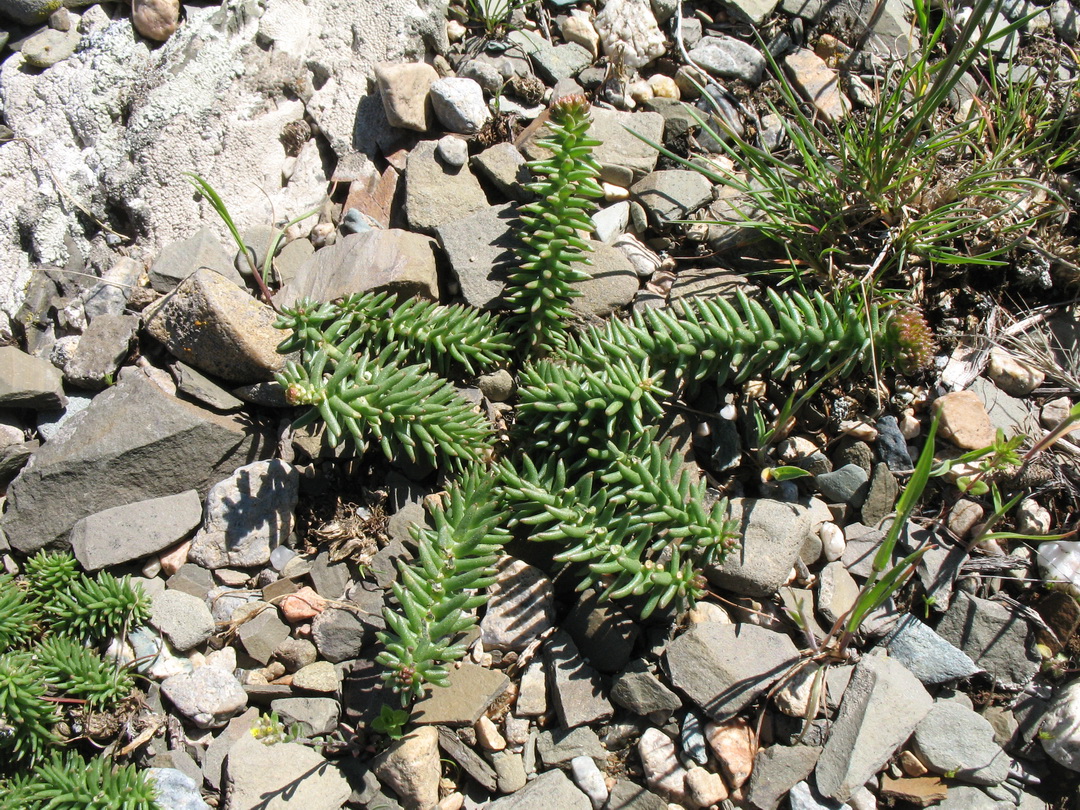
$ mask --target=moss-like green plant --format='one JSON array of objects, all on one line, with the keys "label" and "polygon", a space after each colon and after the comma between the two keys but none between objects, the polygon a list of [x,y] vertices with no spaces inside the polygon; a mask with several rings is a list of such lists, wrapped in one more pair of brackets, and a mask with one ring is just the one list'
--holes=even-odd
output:
[{"label": "moss-like green plant", "polygon": [[349,436],[358,448],[366,448],[369,437],[376,439],[389,459],[402,449],[410,459],[417,460],[417,449],[432,463],[444,458],[452,462],[483,460],[489,454],[492,442],[490,425],[448,382],[417,365],[400,367],[392,365],[392,345],[375,358],[363,353],[330,359],[339,352],[328,347],[316,352],[308,366],[289,362],[277,379],[286,389],[286,397],[290,404],[314,406],[296,421],[295,426],[306,425],[322,417],[331,441],[335,446]]},{"label": "moss-like green plant", "polygon": [[575,95],[557,100],[550,110],[549,136],[538,143],[553,152],[549,158],[528,163],[529,169],[541,178],[527,187],[537,195],[536,201],[521,206],[519,213],[523,229],[520,239],[525,245],[517,250],[518,266],[508,277],[505,298],[515,316],[511,324],[522,334],[529,353],[534,356],[546,355],[566,344],[567,324],[574,318],[568,303],[580,294],[571,284],[589,278],[578,266],[589,263],[586,257],[589,246],[581,234],[590,234],[594,227],[589,216],[603,192],[597,180],[601,169],[591,153],[600,142],[587,136],[590,123],[589,104],[583,96]]},{"label": "moss-like green plant", "polygon": [[40,672],[35,668],[33,658],[29,652],[19,651],[0,654],[0,749],[4,754],[0,761],[19,762],[31,764],[40,759],[48,746],[59,741],[51,729],[59,718],[54,704],[45,699],[47,685]]},{"label": "moss-like green plant", "polygon": [[403,706],[414,697],[423,696],[426,682],[446,686],[448,674],[446,665],[465,656],[466,646],[453,642],[457,636],[475,625],[475,610],[487,601],[481,591],[494,582],[494,566],[499,551],[509,534],[499,527],[504,515],[495,497],[495,481],[483,471],[473,467],[453,486],[441,504],[430,510],[435,529],[412,527],[418,546],[418,560],[411,566],[399,563],[399,580],[392,585],[398,604],[396,611],[386,607],[383,613],[388,629],[378,635],[385,648],[375,659],[389,671],[383,677],[401,697]]},{"label": "moss-like green plant", "polygon": [[28,602],[24,592],[16,586],[11,575],[0,575],[0,651],[4,651],[25,641],[30,636],[31,626],[35,613],[33,605]]},{"label": "moss-like green plant", "polygon": [[395,293],[368,293],[351,295],[339,303],[318,303],[304,298],[293,307],[284,309],[275,326],[293,333],[278,347],[285,354],[300,350],[306,363],[322,346],[332,346],[344,356],[360,348],[374,355],[392,344],[399,348],[398,364],[415,363],[444,376],[460,371],[473,375],[508,363],[508,354],[512,347],[508,335],[500,332],[492,314],[462,306],[443,306],[431,301],[416,299],[400,300]]},{"label": "moss-like green plant", "polygon": [[127,696],[133,688],[133,681],[129,672],[105,661],[97,654],[71,638],[55,635],[42,640],[35,648],[36,665],[47,681],[55,683],[58,690],[69,696],[85,699],[91,707],[102,709]]},{"label": "moss-like green plant", "polygon": [[511,512],[510,527],[527,526],[529,540],[558,543],[565,549],[552,556],[555,561],[585,565],[578,589],[599,587],[604,599],[649,595],[642,609],[643,618],[677,600],[690,607],[702,594],[701,568],[721,560],[737,543],[736,525],[727,518],[727,500],[717,500],[708,508],[704,481],[693,482],[690,473],[682,469],[669,441],[657,442],[655,429],[650,429],[626,450],[609,441],[606,471],[588,470],[590,459],[567,467],[561,458],[551,458],[539,465],[525,455],[517,465],[505,461],[500,465],[501,493]]},{"label": "moss-like green plant", "polygon": [[115,765],[102,755],[85,762],[76,754],[63,754],[56,752],[32,772],[22,774],[0,788],[7,796],[0,800],[0,810],[161,810],[153,782],[132,765],[123,766]]},{"label": "moss-like green plant", "polygon": [[42,607],[55,632],[81,639],[102,639],[145,622],[149,616],[149,600],[141,586],[131,584],[129,576],[118,579],[105,572],[99,572],[95,579],[82,574],[70,584],[66,590],[56,593],[51,601]]}]

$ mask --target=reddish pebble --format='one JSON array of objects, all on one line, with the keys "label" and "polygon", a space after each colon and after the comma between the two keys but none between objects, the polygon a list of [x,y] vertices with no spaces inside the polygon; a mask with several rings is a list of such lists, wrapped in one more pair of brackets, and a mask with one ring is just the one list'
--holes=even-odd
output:
[{"label": "reddish pebble", "polygon": [[280,604],[280,608],[287,621],[293,623],[311,620],[326,608],[326,600],[322,597],[309,586],[305,586],[296,592],[285,597]]}]

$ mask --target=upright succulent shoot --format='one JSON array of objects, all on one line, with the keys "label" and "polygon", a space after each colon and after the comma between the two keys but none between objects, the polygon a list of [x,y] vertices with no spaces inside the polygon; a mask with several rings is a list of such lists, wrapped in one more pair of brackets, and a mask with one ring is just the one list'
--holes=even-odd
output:
[{"label": "upright succulent shoot", "polygon": [[574,95],[557,100],[550,110],[549,135],[538,144],[553,151],[548,159],[530,162],[529,167],[540,179],[526,187],[537,195],[536,201],[520,206],[519,215],[523,226],[522,247],[516,250],[519,268],[509,276],[506,299],[515,315],[515,323],[527,344],[527,352],[533,356],[545,356],[565,345],[567,324],[573,318],[568,302],[581,294],[570,285],[590,277],[576,266],[589,263],[585,255],[590,248],[580,233],[589,234],[594,228],[589,214],[596,208],[595,200],[604,194],[597,180],[601,169],[591,153],[600,142],[587,136],[590,120],[590,106],[584,96]]}]

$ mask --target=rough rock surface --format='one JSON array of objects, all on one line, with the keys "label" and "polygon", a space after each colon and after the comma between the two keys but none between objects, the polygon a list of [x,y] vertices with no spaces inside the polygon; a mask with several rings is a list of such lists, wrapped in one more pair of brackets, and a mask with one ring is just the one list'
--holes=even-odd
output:
[{"label": "rough rock surface", "polygon": [[226,810],[246,810],[257,807],[272,810],[291,807],[322,808],[336,808],[342,806],[353,791],[340,770],[328,762],[314,749],[297,743],[285,742],[267,746],[249,733],[241,736],[229,750],[225,764]]},{"label": "rough rock surface", "polygon": [[250,458],[259,456],[263,449],[245,419],[213,413],[167,395],[141,372],[122,373],[119,384],[96,397],[87,409],[37,452],[8,490],[8,508],[0,524],[13,548],[28,553],[63,540],[78,520],[110,508],[195,489],[202,492]]}]

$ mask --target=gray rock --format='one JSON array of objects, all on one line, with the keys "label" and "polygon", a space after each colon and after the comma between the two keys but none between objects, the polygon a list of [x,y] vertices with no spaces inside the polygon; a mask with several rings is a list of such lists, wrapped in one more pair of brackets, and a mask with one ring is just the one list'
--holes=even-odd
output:
[{"label": "gray rock", "polygon": [[63,407],[66,403],[62,385],[61,371],[47,361],[30,355],[13,346],[2,346],[0,350],[0,408],[26,408],[36,410],[45,410]]},{"label": "gray rock", "polygon": [[684,220],[690,214],[712,200],[712,185],[707,178],[698,172],[682,169],[651,172],[631,188],[631,192],[644,207],[654,222],[662,226],[676,220]]},{"label": "gray rock", "polygon": [[844,696],[834,726],[815,769],[817,786],[822,795],[844,802],[884,765],[932,707],[934,701],[916,678],[899,663],[888,658],[867,656],[856,667]]},{"label": "gray rock", "polygon": [[841,467],[851,464],[858,466],[864,470],[869,478],[872,471],[874,462],[874,453],[867,443],[850,437],[843,437],[836,444],[831,457],[835,467]]},{"label": "gray rock", "polygon": [[626,666],[641,631],[631,618],[615,601],[600,602],[598,592],[590,590],[583,593],[562,624],[563,629],[568,632],[579,650],[588,650],[587,662],[601,672],[608,673],[616,672]]},{"label": "gray rock", "polygon": [[[477,386],[486,398],[492,402],[506,402],[512,397],[516,389],[513,377],[506,369],[499,369],[494,372],[480,376],[477,381]],[[490,611],[490,598],[488,607]]]},{"label": "gray rock", "polygon": [[438,802],[440,769],[437,729],[429,727],[422,727],[393,742],[388,750],[373,761],[372,769],[382,782],[391,787],[408,810],[425,810]]},{"label": "gray rock", "polygon": [[644,787],[626,779],[619,779],[611,789],[609,798],[604,810],[668,810],[668,801]]},{"label": "gray rock", "polygon": [[317,657],[317,651],[313,643],[305,639],[286,637],[277,646],[273,652],[273,658],[281,662],[285,667],[287,672],[294,672],[316,661]]},{"label": "gray rock", "polygon": [[896,417],[891,415],[880,417],[876,424],[878,435],[876,443],[876,448],[879,459],[887,464],[889,469],[894,472],[904,472],[912,469],[914,465],[907,448],[907,441],[899,429]]},{"label": "gray rock", "polygon": [[209,805],[202,799],[198,783],[189,775],[176,768],[151,767],[143,772],[153,782],[158,803],[172,810],[210,810]]},{"label": "gray rock", "polygon": [[24,25],[33,25],[46,22],[53,13],[59,8],[76,8],[93,4],[87,0],[67,0],[61,4],[57,4],[54,0],[4,0],[0,5],[0,12],[4,16]]},{"label": "gray rock", "polygon": [[550,580],[541,570],[513,558],[505,557],[498,566],[496,582],[490,587],[486,612],[480,623],[481,638],[485,648],[520,651],[554,624],[554,593]]},{"label": "gray rock", "polygon": [[231,719],[226,727],[210,742],[202,759],[203,776],[208,785],[215,790],[220,790],[224,780],[223,765],[230,749],[241,737],[250,736],[250,731],[261,715],[257,708],[252,707],[240,715]]},{"label": "gray rock", "polygon": [[459,284],[462,297],[469,305],[479,308],[490,308],[498,306],[506,279],[506,269],[516,260],[512,250],[519,245],[513,230],[520,225],[514,205],[508,205],[487,207],[467,217],[447,222],[436,229],[438,240],[449,260],[451,269]]},{"label": "gray rock", "polygon": [[421,141],[409,154],[406,174],[404,207],[408,221],[413,229],[426,233],[434,233],[439,226],[476,212],[488,206],[487,199],[479,182],[467,166],[458,168],[450,167],[439,160],[436,153],[437,141]]},{"label": "gray rock", "polygon": [[642,658],[631,664],[614,678],[610,695],[613,702],[639,715],[644,716],[657,714],[666,716],[682,707],[682,700],[656,677]]},{"label": "gray rock", "polygon": [[[290,283],[296,276],[303,265],[311,258],[316,250],[309,239],[299,238],[287,243],[274,258],[273,268],[282,285]],[[349,217],[350,211],[343,218],[343,222]]]},{"label": "gray rock", "polygon": [[146,332],[162,343],[177,358],[202,371],[232,382],[249,383],[269,380],[284,367],[285,357],[276,351],[283,334],[273,327],[277,315],[269,306],[255,299],[223,276],[211,270],[200,269],[184,280],[171,292],[153,304],[144,314]]},{"label": "gray rock", "polygon": [[723,35],[704,37],[689,53],[692,60],[713,76],[725,79],[740,79],[752,85],[760,83],[767,61],[756,48],[735,38]]},{"label": "gray rock", "polygon": [[692,627],[669,645],[665,654],[672,685],[687,695],[713,719],[719,722],[732,717],[748,705],[798,661],[798,651],[788,636],[751,625],[723,625],[713,622],[706,622]]},{"label": "gray rock", "polygon": [[439,747],[469,775],[488,791],[494,791],[498,788],[499,778],[497,771],[469,746],[464,743],[455,732],[443,726],[437,727]]},{"label": "gray rock", "polygon": [[548,674],[548,684],[553,704],[561,724],[568,729],[605,719],[613,715],[613,707],[606,696],[603,682],[598,673],[583,660],[570,636],[564,630],[559,630],[546,641],[543,648],[544,659]]},{"label": "gray rock", "polygon": [[292,526],[292,514],[298,499],[299,475],[293,465],[274,459],[249,464],[239,468],[230,477],[214,486],[208,494],[206,501],[206,515],[201,528],[194,538],[189,554],[189,559],[211,570],[226,567],[249,567],[267,564],[272,549],[283,543],[289,536]]},{"label": "gray rock", "polygon": [[510,682],[504,673],[465,662],[459,667],[451,669],[448,687],[430,690],[426,696],[414,704],[410,722],[417,724],[432,724],[452,726],[472,725],[505,690]]},{"label": "gray rock", "polygon": [[776,592],[786,580],[810,532],[810,519],[807,507],[766,499],[747,499],[735,498],[730,500],[730,516],[740,524],[741,547],[729,552],[723,564],[710,566],[703,571],[711,583],[743,596],[769,596]]},{"label": "gray rock", "polygon": [[247,704],[247,694],[233,675],[215,666],[207,665],[188,673],[174,675],[161,682],[162,693],[176,708],[183,715],[200,729],[223,727],[229,719],[244,709]]},{"label": "gray rock", "polygon": [[15,443],[0,449],[0,481],[7,483],[28,463],[33,454],[39,448],[40,443],[36,441]]},{"label": "gray rock", "polygon": [[1040,666],[1040,658],[1033,650],[1029,626],[1020,611],[1005,605],[958,592],[937,628],[937,634],[971,657],[975,664],[991,675],[1000,687],[1010,689],[1021,689],[1033,679]]},{"label": "gray rock", "polygon": [[479,84],[482,89],[493,96],[501,91],[505,80],[493,59],[487,58],[487,54],[480,54],[476,57],[465,61],[457,70],[457,76],[471,79]]},{"label": "gray rock", "polygon": [[827,0],[782,0],[780,7],[784,12],[793,16],[797,16],[809,21],[816,21],[820,16],[827,5]]},{"label": "gray rock", "polygon": [[295,278],[274,296],[277,306],[292,306],[300,298],[328,301],[359,292],[392,292],[404,297],[420,297],[436,301],[439,296],[433,241],[427,237],[397,229],[374,229],[366,232],[344,236],[332,245],[318,251],[298,270]]},{"label": "gray rock", "polygon": [[277,608],[263,602],[253,602],[250,608],[246,608],[244,615],[250,615],[256,611],[255,615],[239,625],[238,634],[241,642],[249,656],[263,665],[267,664],[275,653],[290,635],[289,627],[280,619]]},{"label": "gray rock", "polygon": [[1058,0],[1050,5],[1049,11],[1051,23],[1056,34],[1065,44],[1074,45],[1080,37],[1080,16],[1068,0]]},{"label": "gray rock", "polygon": [[49,68],[70,57],[75,51],[81,39],[81,33],[75,28],[65,32],[49,28],[37,33],[22,41],[20,50],[27,64],[35,68],[44,69]]},{"label": "gray rock", "polygon": [[606,762],[608,752],[601,743],[600,739],[592,729],[585,726],[572,729],[552,729],[542,731],[537,737],[536,744],[537,754],[546,768],[569,768],[572,760],[578,757],[587,756],[593,759],[602,767]]},{"label": "gray rock", "polygon": [[244,279],[237,271],[229,254],[224,248],[216,235],[209,227],[203,226],[190,237],[171,241],[162,248],[149,271],[149,277],[152,288],[160,293],[168,293],[187,277],[201,268],[208,268],[220,274],[240,288],[245,288]]},{"label": "gray rock", "polygon": [[827,3],[826,20],[839,21],[845,19],[859,19],[874,22],[870,27],[872,33],[866,42],[873,52],[881,56],[891,58],[905,58],[914,44],[912,40],[913,30],[910,24],[911,5],[903,0],[888,0],[871,14],[876,5],[874,0],[843,0],[839,3]]},{"label": "gray rock", "polygon": [[817,599],[818,611],[828,624],[832,625],[844,614],[854,606],[859,594],[859,586],[845,568],[841,561],[835,561],[825,566],[820,572]]},{"label": "gray rock", "polygon": [[319,553],[312,563],[308,574],[317,593],[321,596],[328,599],[341,599],[348,586],[350,577],[348,564],[344,562],[332,563],[328,552]]},{"label": "gray rock", "polygon": [[851,575],[865,579],[869,577],[877,550],[884,536],[883,532],[868,527],[861,524],[849,524],[844,531],[846,543],[841,560]]},{"label": "gray rock", "polygon": [[429,130],[434,122],[430,92],[432,84],[439,79],[436,69],[425,63],[420,62],[408,64],[380,64],[375,66],[374,74],[386,117],[392,126],[423,132]]},{"label": "gray rock", "polygon": [[487,810],[549,810],[554,807],[563,810],[592,810],[592,805],[588,797],[573,784],[562,770],[548,770],[513,795],[498,799],[487,804]]},{"label": "gray rock", "polygon": [[592,252],[588,254],[590,265],[580,267],[591,278],[571,284],[573,289],[582,294],[570,302],[571,311],[587,316],[604,317],[628,305],[633,299],[639,288],[639,280],[633,265],[624,252],[614,247],[592,240],[587,240]]},{"label": "gray rock", "polygon": [[259,457],[263,451],[247,420],[212,413],[167,395],[139,370],[121,374],[120,383],[97,397],[79,418],[38,451],[31,466],[23,470],[8,489],[8,509],[0,523],[13,547],[27,554],[63,540],[78,520],[106,509],[195,489],[202,492],[246,460]]},{"label": "gray rock", "polygon": [[328,607],[312,621],[312,637],[320,655],[328,661],[336,663],[357,658],[365,643],[367,634],[365,626],[352,611]]},{"label": "gray rock", "polygon": [[334,665],[327,661],[317,661],[303,667],[293,674],[292,685],[293,689],[322,693],[336,693],[340,685],[340,676]]},{"label": "gray rock", "polygon": [[1022,433],[1033,435],[1038,429],[1038,420],[1027,400],[1007,394],[986,378],[978,377],[967,390],[974,392],[982,402],[994,430],[1001,429],[1010,437]]},{"label": "gray rock", "polygon": [[301,736],[317,736],[330,733],[337,727],[340,711],[339,701],[329,698],[301,697],[279,699],[271,702],[271,710],[277,713],[285,723],[296,723],[305,726]]},{"label": "gray rock", "polygon": [[177,651],[186,652],[204,643],[213,633],[215,628],[214,620],[208,607],[202,599],[182,591],[167,590],[152,599],[150,623],[160,631]]},{"label": "gray rock", "polygon": [[76,523],[71,532],[72,551],[84,569],[91,571],[138,560],[168,548],[188,536],[202,520],[202,503],[195,489],[180,494],[147,500],[113,508],[85,517]]},{"label": "gray rock", "polygon": [[671,146],[676,145],[680,138],[684,138],[698,126],[691,111],[680,100],[656,97],[645,101],[642,105],[645,109],[661,114],[664,118],[664,145]]},{"label": "gray rock", "polygon": [[[632,133],[636,132],[654,142],[660,142],[663,134],[664,119],[660,114],[649,112],[623,112],[594,107],[592,111],[592,122],[588,131],[588,137],[600,140],[602,144],[594,150],[594,157],[601,165],[603,179],[611,180],[618,176],[624,180],[624,187],[630,186],[621,175],[628,175],[632,178],[641,178],[654,169],[658,156],[657,151]],[[523,132],[517,144],[529,160],[544,159],[550,155],[550,151],[536,144],[546,133],[541,122]]]},{"label": "gray rock", "polygon": [[1080,680],[1074,679],[1069,682],[1056,687],[1052,699],[1042,712],[1036,715],[1037,719],[1035,725],[1041,733],[1037,735],[1044,751],[1056,762],[1072,771],[1080,771],[1080,721]]},{"label": "gray rock", "polygon": [[1015,801],[998,801],[992,798],[979,788],[965,785],[950,785],[946,798],[933,806],[937,810],[1012,810],[1018,806]]},{"label": "gray rock", "polygon": [[477,169],[507,198],[521,202],[533,199],[534,194],[523,187],[533,179],[522,154],[510,143],[503,142],[492,146],[475,156],[473,162]]},{"label": "gray rock", "polygon": [[878,525],[882,519],[892,512],[899,492],[899,487],[893,474],[885,463],[881,462],[875,466],[867,488],[865,500],[861,508],[862,522],[868,525]]},{"label": "gray rock", "polygon": [[552,47],[538,50],[532,57],[538,73],[546,82],[553,84],[574,77],[583,69],[593,63],[593,57],[589,50],[578,43],[569,42]]},{"label": "gray rock", "polygon": [[796,784],[805,780],[813,770],[821,753],[821,748],[804,745],[772,745],[757,752],[747,791],[747,800],[759,810],[776,810],[784,797]]},{"label": "gray rock", "polygon": [[685,713],[680,729],[679,743],[683,754],[699,766],[707,765],[709,754],[701,719],[694,711]]},{"label": "gray rock", "polygon": [[930,711],[915,728],[913,736],[913,750],[923,764],[933,771],[971,784],[982,785],[998,785],[1009,775],[1010,759],[994,740],[994,729],[987,720],[960,703],[950,700],[938,700]]},{"label": "gray rock", "polygon": [[[214,589],[214,582],[213,575],[206,569],[193,563],[185,563],[166,581],[166,587],[171,590],[180,591],[202,599],[210,601],[210,591]],[[231,617],[233,610],[241,604],[247,603],[245,597],[241,596],[226,600],[224,604],[232,604],[228,614],[224,615],[222,621],[228,621]]]},{"label": "gray rock", "polygon": [[630,205],[628,201],[622,201],[602,208],[593,214],[594,233],[598,241],[607,244],[611,244],[625,232],[629,219]]},{"label": "gray rock", "polygon": [[527,783],[527,778],[522,755],[505,750],[491,752],[491,758],[497,777],[496,785],[498,792],[505,794],[515,793],[525,787]]},{"label": "gray rock", "polygon": [[[464,139],[451,135],[447,135],[439,139],[437,149],[437,154],[439,158],[452,167],[462,167],[468,160],[468,146]],[[367,228],[360,228],[354,232],[361,232]]]},{"label": "gray rock", "polygon": [[80,339],[74,354],[64,367],[64,378],[75,387],[97,390],[105,387],[113,382],[118,368],[129,352],[139,326],[139,318],[128,315],[101,315],[93,320]]},{"label": "gray rock", "polygon": [[474,134],[490,119],[490,113],[484,101],[483,91],[478,83],[468,78],[451,77],[438,79],[430,85],[430,98],[436,116],[446,130],[463,134]]},{"label": "gray rock", "polygon": [[848,464],[832,472],[823,474],[815,478],[816,485],[823,498],[830,503],[845,503],[859,508],[865,500],[869,477],[863,468],[854,464]]},{"label": "gray rock", "polygon": [[78,414],[86,410],[92,401],[93,396],[78,394],[73,394],[67,398],[67,405],[62,409],[38,411],[36,423],[38,432],[43,440],[47,442],[53,440],[64,426]]},{"label": "gray rock", "polygon": [[914,616],[909,615],[902,619],[885,641],[891,656],[900,662],[925,684],[934,685],[971,676],[981,671],[971,658],[951,644]]},{"label": "gray rock", "polygon": [[181,362],[173,363],[172,371],[177,380],[177,391],[218,412],[234,412],[243,408],[244,402],[193,368]]},{"label": "gray rock", "polygon": [[729,15],[736,20],[758,27],[770,16],[778,4],[778,0],[725,0],[722,4]]},{"label": "gray rock", "polygon": [[823,798],[805,781],[801,781],[792,787],[788,795],[790,810],[850,810],[848,804]]},{"label": "gray rock", "polygon": [[515,706],[516,715],[522,717],[535,717],[543,715],[547,712],[547,680],[544,666],[542,660],[533,660],[524,670],[520,679],[518,696]]},{"label": "gray rock", "polygon": [[679,272],[670,292],[671,302],[684,298],[696,296],[701,297],[715,297],[734,298],[737,289],[747,289],[747,280],[745,276],[722,269],[704,268]]},{"label": "gray rock", "polygon": [[244,810],[257,807],[283,807],[288,804],[312,808],[340,808],[349,798],[353,790],[341,771],[310,747],[291,742],[284,742],[267,746],[248,733],[240,737],[229,750],[225,765],[225,810]]}]

